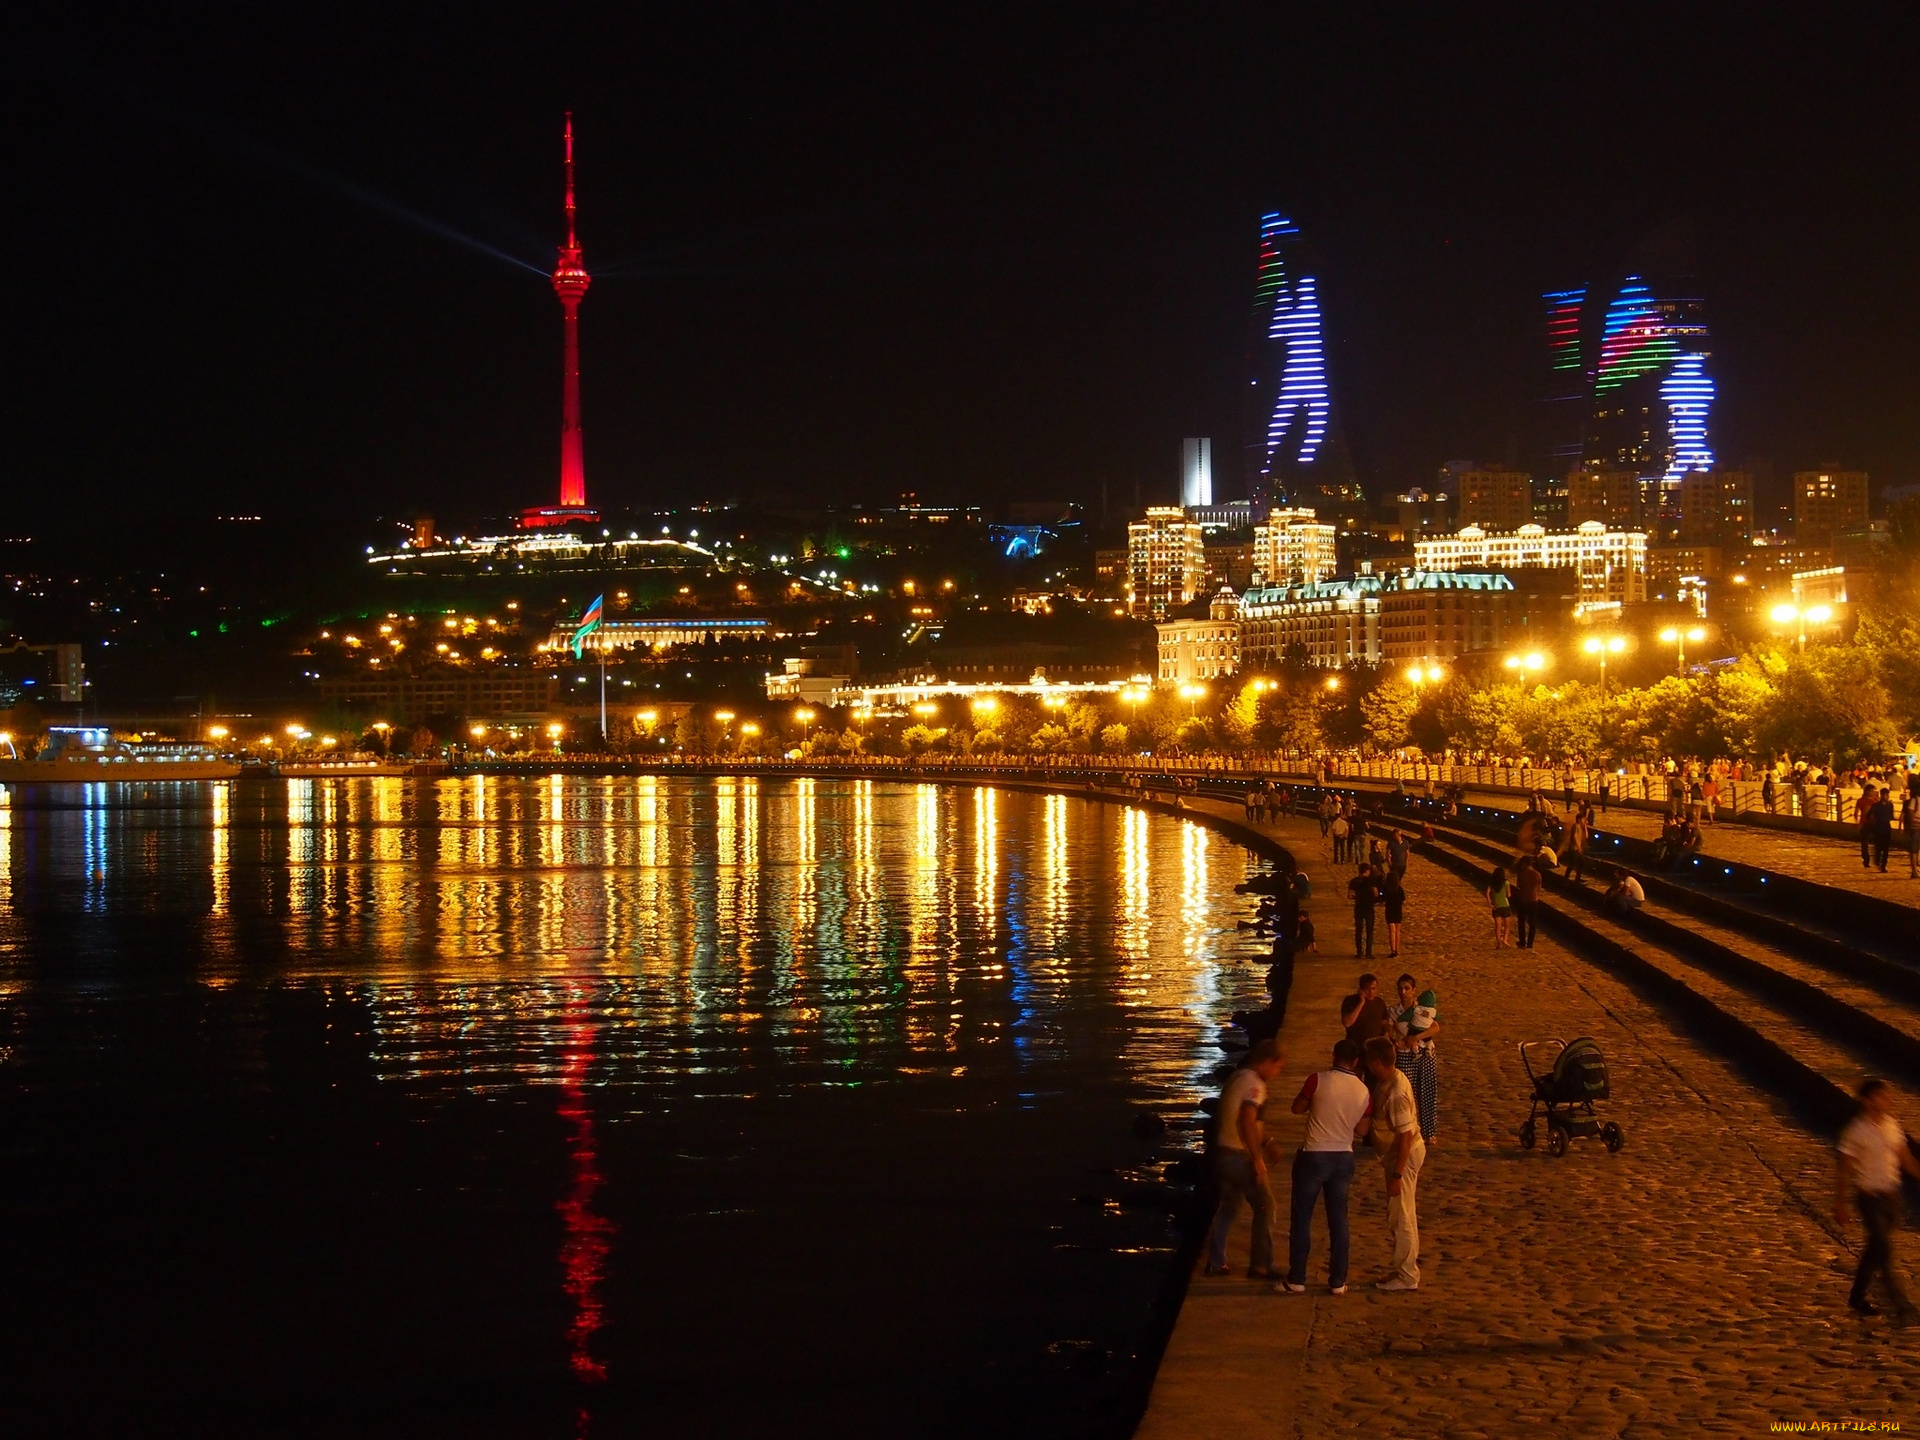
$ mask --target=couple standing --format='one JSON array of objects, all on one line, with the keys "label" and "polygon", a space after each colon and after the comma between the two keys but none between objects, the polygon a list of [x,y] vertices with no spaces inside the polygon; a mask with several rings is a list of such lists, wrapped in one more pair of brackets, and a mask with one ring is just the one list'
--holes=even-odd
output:
[{"label": "couple standing", "polygon": [[1348,1201],[1355,1170],[1354,1143],[1369,1137],[1383,1157],[1394,1268],[1376,1287],[1391,1292],[1419,1288],[1416,1185],[1425,1154],[1412,1087],[1396,1065],[1393,1043],[1379,1037],[1364,1046],[1344,1038],[1334,1048],[1330,1069],[1309,1075],[1291,1104],[1292,1113],[1308,1116],[1307,1136],[1292,1165],[1289,1265],[1284,1278],[1273,1273],[1268,1161],[1276,1157],[1261,1128],[1260,1107],[1283,1062],[1278,1044],[1270,1040],[1257,1045],[1223,1090],[1216,1155],[1220,1200],[1210,1238],[1207,1274],[1227,1274],[1224,1245],[1243,1199],[1251,1202],[1254,1214],[1250,1278],[1274,1279],[1286,1293],[1305,1293],[1314,1209],[1324,1193],[1331,1250],[1329,1284],[1332,1295],[1346,1294],[1350,1251]]}]

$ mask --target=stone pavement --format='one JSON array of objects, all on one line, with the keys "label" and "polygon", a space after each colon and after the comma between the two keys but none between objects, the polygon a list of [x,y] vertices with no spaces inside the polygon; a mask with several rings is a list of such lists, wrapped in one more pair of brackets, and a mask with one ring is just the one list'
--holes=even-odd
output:
[{"label": "stone pavement", "polygon": [[[1858,1227],[1841,1237],[1832,1225],[1830,1148],[1728,1062],[1688,1038],[1619,980],[1542,936],[1534,951],[1493,950],[1484,900],[1454,875],[1415,857],[1408,878],[1407,948],[1397,963],[1378,944],[1373,969],[1390,979],[1404,967],[1438,990],[1441,1005],[1440,1138],[1420,1180],[1423,1288],[1413,1295],[1383,1295],[1362,1288],[1388,1261],[1383,1182],[1376,1159],[1363,1154],[1355,1190],[1354,1290],[1338,1300],[1325,1294],[1325,1226],[1316,1225],[1314,1275],[1320,1293],[1292,1298],[1242,1280],[1195,1279],[1141,1435],[1247,1434],[1244,1424],[1168,1426],[1161,1388],[1194,1394],[1197,1328],[1205,1323],[1214,1347],[1261,1348],[1272,1364],[1264,1383],[1215,1373],[1221,1395],[1259,1384],[1267,1433],[1472,1436],[1766,1434],[1772,1421],[1920,1421],[1920,1332],[1855,1317],[1843,1305]],[[1289,1150],[1298,1140],[1286,1103],[1338,1037],[1337,1000],[1354,972],[1343,892],[1313,821],[1286,821],[1265,829],[1290,847],[1312,877],[1323,960],[1303,966],[1284,1035],[1289,1064],[1270,1092],[1269,1127]],[[1576,1141],[1563,1159],[1519,1150],[1513,1134],[1528,1110],[1517,1042],[1552,1035],[1597,1037],[1611,1066],[1615,1098],[1602,1109],[1627,1130],[1627,1148],[1611,1157],[1597,1141]],[[1277,1177],[1279,1215],[1286,1214],[1284,1163]]]}]

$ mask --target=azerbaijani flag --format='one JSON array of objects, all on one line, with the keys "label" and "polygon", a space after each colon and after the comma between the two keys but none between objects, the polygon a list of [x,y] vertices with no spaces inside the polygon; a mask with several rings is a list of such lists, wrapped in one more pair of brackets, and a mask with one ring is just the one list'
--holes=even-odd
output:
[{"label": "azerbaijani flag", "polygon": [[584,638],[601,627],[603,618],[603,595],[594,599],[584,612],[572,638],[571,647],[576,659],[581,658]]}]

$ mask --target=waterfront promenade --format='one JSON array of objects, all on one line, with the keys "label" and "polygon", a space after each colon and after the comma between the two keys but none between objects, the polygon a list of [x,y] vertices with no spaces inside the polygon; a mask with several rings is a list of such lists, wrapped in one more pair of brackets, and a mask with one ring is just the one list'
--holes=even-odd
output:
[{"label": "waterfront promenade", "polygon": [[[1920,1334],[1853,1317],[1843,1304],[1858,1235],[1832,1226],[1830,1148],[1805,1121],[1607,971],[1583,960],[1543,932],[1534,951],[1493,950],[1484,900],[1456,875],[1416,856],[1408,874],[1407,949],[1393,962],[1379,943],[1371,968],[1389,979],[1403,967],[1438,989],[1443,1015],[1439,1140],[1419,1183],[1424,1286],[1414,1295],[1381,1295],[1365,1287],[1387,1261],[1384,1189],[1376,1160],[1363,1154],[1354,1192],[1354,1290],[1338,1300],[1325,1294],[1324,1224],[1317,1226],[1313,1294],[1290,1297],[1237,1277],[1246,1265],[1244,1221],[1229,1280],[1195,1275],[1139,1434],[1145,1440],[1336,1434],[1470,1436],[1767,1433],[1773,1421],[1908,1420],[1920,1395]],[[1290,1155],[1303,1125],[1286,1108],[1306,1071],[1323,1067],[1339,1029],[1336,1006],[1355,978],[1343,882],[1311,820],[1258,827],[1284,844],[1312,877],[1322,954],[1299,962],[1284,1032],[1287,1067],[1270,1092],[1268,1128]],[[1546,1035],[1597,1037],[1611,1065],[1615,1098],[1604,1109],[1627,1129],[1627,1148],[1612,1157],[1595,1141],[1577,1141],[1563,1159],[1518,1149],[1513,1133],[1528,1108],[1516,1044]],[[1285,1163],[1275,1177],[1280,1216],[1287,1207]],[[1239,807],[1199,802],[1238,820]]]}]

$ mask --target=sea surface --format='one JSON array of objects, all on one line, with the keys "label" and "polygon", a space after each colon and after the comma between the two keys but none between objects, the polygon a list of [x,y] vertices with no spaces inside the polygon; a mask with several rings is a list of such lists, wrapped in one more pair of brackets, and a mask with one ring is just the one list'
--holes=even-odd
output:
[{"label": "sea surface", "polygon": [[1128,1433],[1149,1380],[1181,1239],[1162,1169],[1192,1145],[1196,1101],[1216,1088],[1221,1021],[1263,994],[1261,947],[1234,928],[1251,857],[1195,823],[1069,796],[888,781],[574,777],[259,782],[15,790],[0,812],[0,1435],[1117,1437]]}]

